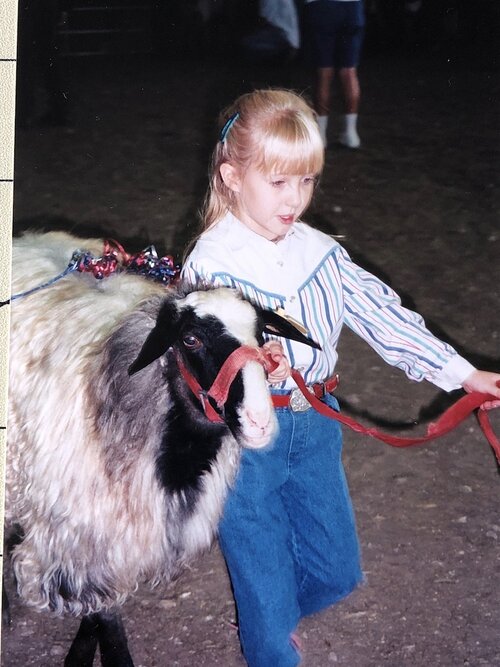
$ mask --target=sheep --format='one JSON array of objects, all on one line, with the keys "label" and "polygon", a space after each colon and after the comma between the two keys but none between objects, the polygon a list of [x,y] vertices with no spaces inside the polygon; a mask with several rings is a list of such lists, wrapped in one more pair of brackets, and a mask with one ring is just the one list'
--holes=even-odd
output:
[{"label": "sheep", "polygon": [[[79,631],[65,661],[66,667],[91,665],[98,640],[104,665],[133,665],[118,609],[142,580],[156,584],[170,580],[213,540],[227,491],[235,478],[241,446],[255,448],[267,446],[277,429],[264,370],[255,357],[238,372],[223,410],[215,405],[219,421],[210,421],[180,372],[180,363],[189,368],[204,390],[210,386],[226,357],[239,346],[260,347],[264,331],[315,345],[281,317],[243,300],[231,289],[166,288],[142,277],[121,272],[99,281],[89,275],[74,272],[48,287],[12,302],[11,317],[6,510],[6,526],[20,525],[23,537],[10,554],[20,599],[37,610],[83,617]],[[62,231],[43,234],[29,233],[13,242],[12,293],[19,293],[58,274],[78,247],[99,256],[103,241],[78,239]]]}]

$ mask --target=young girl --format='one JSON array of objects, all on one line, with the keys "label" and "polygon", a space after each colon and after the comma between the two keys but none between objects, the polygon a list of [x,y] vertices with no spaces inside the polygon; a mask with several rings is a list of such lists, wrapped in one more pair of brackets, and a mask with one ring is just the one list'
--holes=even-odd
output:
[{"label": "young girl", "polygon": [[240,640],[245,658],[251,667],[292,667],[300,662],[294,631],[300,619],[345,597],[362,579],[359,549],[352,508],[341,460],[341,433],[338,423],[296,403],[293,381],[289,377],[290,366],[300,370],[308,384],[326,403],[338,409],[336,399],[329,393],[335,385],[336,345],[344,322],[362,337],[389,363],[402,369],[412,380],[426,379],[447,391],[461,387],[500,396],[500,375],[477,370],[448,345],[432,336],[419,315],[402,307],[398,296],[386,285],[352,262],[348,254],[336,241],[301,221],[323,167],[323,145],[313,110],[295,93],[279,90],[260,90],[242,96],[226,111],[220,137],[213,154],[211,179],[204,212],[204,227],[185,263],[183,274],[191,283],[204,282],[237,288],[246,297],[269,309],[280,309],[321,345],[321,351],[290,341],[267,343],[280,367],[269,377],[281,432],[266,450],[244,450],[239,475],[227,502],[220,526],[220,542],[228,567],[237,605]]}]

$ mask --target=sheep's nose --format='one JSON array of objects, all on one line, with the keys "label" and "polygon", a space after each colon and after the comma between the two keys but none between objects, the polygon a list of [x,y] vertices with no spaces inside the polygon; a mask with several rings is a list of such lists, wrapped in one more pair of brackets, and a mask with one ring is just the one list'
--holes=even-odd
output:
[{"label": "sheep's nose", "polygon": [[250,426],[263,432],[264,432],[271,426],[272,410],[271,403],[266,409],[248,409],[244,412]]}]

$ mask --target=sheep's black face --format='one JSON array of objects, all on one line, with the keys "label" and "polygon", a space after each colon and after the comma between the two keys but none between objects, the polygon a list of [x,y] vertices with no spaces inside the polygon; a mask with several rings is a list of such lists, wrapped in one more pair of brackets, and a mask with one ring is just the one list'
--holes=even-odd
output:
[{"label": "sheep's black face", "polygon": [[[254,448],[266,445],[275,432],[276,423],[263,368],[258,362],[250,361],[237,374],[229,389],[227,399],[222,411],[223,422],[211,422],[206,416],[200,402],[181,373],[176,356],[180,355],[182,363],[203,390],[208,391],[212,386],[227,358],[242,345],[258,346],[255,331],[257,319],[253,308],[227,291],[227,296],[221,296],[209,305],[213,307],[222,305],[217,314],[210,312],[204,299],[200,299],[203,308],[188,304],[178,311],[175,324],[176,335],[165,358],[165,370],[173,404],[167,416],[167,426],[158,461],[158,472],[165,488],[183,491],[182,497],[188,509],[193,507],[200,489],[200,478],[209,472],[218,458],[223,440],[231,433],[241,445]],[[230,319],[227,309],[229,297],[236,308]]]},{"label": "sheep's black face", "polygon": [[[239,347],[240,343],[226,331],[224,324],[215,316],[198,317],[193,312],[184,314],[181,319],[179,335],[175,345],[180,352],[190,373],[194,376],[203,390],[208,391],[212,386],[222,366],[231,353]],[[243,384],[240,371],[231,386],[226,404],[222,411],[223,419],[236,436],[238,432],[238,421],[237,412],[243,401]]]},{"label": "sheep's black face", "polygon": [[[129,373],[133,374],[162,356],[167,366],[167,374],[176,395],[190,406],[192,418],[197,421],[207,422],[197,398],[182,378],[173,352],[166,354],[172,348],[178,350],[190,372],[205,392],[210,389],[222,366],[231,353],[241,346],[259,347],[262,342],[262,332],[283,336],[316,347],[320,347],[304,335],[289,321],[274,312],[259,308],[242,299],[234,290],[223,288],[204,291],[194,291],[181,298],[174,296],[165,301],[159,311],[156,324],[148,336],[137,358],[130,366]],[[228,398],[224,407],[224,421],[243,446],[256,448],[267,445],[276,428],[276,421],[263,368],[258,361],[249,361],[237,375],[228,392]],[[179,400],[174,409],[181,410]]]},{"label": "sheep's black face", "polygon": [[[136,359],[129,368],[129,374],[134,374],[160,358],[168,359],[167,373],[175,390],[194,410],[193,417],[198,413],[203,414],[201,405],[180,375],[173,350],[180,354],[187,369],[204,391],[209,390],[224,363],[231,353],[243,344],[257,346],[255,331],[257,319],[253,308],[229,290],[215,290],[206,292],[194,292],[180,300],[166,300],[159,310],[155,326],[150,332]],[[244,396],[244,383],[239,372],[230,389],[224,412],[224,419],[235,435],[239,435],[238,425]]]},{"label": "sheep's black face", "polygon": [[[181,345],[185,362],[204,390],[210,389],[221,368],[231,353],[241,346],[258,347],[260,320],[256,309],[249,303],[243,300],[234,290],[217,289],[205,292],[194,292],[188,295],[179,309],[179,325],[176,346]],[[224,408],[224,420],[228,428],[243,446],[255,448],[265,446],[275,432],[276,421],[264,370],[260,363],[254,360],[247,362],[237,374],[228,391],[228,395]]]}]

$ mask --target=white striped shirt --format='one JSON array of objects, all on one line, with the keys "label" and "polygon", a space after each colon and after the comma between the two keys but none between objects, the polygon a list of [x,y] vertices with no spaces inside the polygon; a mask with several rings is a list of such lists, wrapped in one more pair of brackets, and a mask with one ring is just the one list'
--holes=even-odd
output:
[{"label": "white striped shirt", "polygon": [[[183,277],[192,284],[207,282],[216,286],[236,287],[247,299],[272,310],[281,307],[293,318],[305,326],[310,337],[321,345],[321,352],[300,343],[279,339],[287,352],[291,365],[302,373],[308,384],[324,380],[333,374],[337,360],[337,343],[344,323],[369,343],[386,362],[403,370],[409,378],[418,381],[426,379],[447,391],[458,388],[474,368],[451,347],[429,332],[421,316],[403,307],[397,294],[387,285],[354,263],[345,250],[331,237],[301,222],[295,223],[284,239],[276,243],[268,240],[252,231],[230,213],[201,236],[183,267]],[[289,378],[282,388],[292,389],[295,383]]]}]

